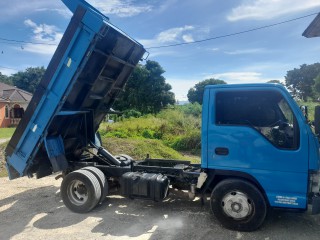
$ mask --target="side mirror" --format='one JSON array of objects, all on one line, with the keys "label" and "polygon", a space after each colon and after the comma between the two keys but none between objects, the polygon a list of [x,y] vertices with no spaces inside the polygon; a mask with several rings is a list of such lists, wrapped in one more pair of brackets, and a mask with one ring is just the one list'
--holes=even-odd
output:
[{"label": "side mirror", "polygon": [[308,114],[308,107],[303,105],[301,106],[300,107],[300,108],[303,114],[307,121],[308,122],[309,121]]}]

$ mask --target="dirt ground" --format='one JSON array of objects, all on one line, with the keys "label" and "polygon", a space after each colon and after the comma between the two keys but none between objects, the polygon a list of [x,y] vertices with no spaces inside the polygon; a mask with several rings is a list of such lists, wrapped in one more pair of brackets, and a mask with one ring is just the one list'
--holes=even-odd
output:
[{"label": "dirt ground", "polygon": [[266,240],[279,239],[320,239],[320,215],[312,216],[305,213],[293,213],[274,211],[269,214],[265,223],[258,231],[250,233],[242,233],[224,229],[210,212],[208,201],[202,208],[199,201],[189,201],[185,193],[172,191],[167,200],[158,204],[152,201],[126,199],[116,195],[111,195],[100,205],[88,214],[76,214],[69,211],[62,203],[59,192],[60,180],[55,180],[52,176],[40,180],[23,178],[10,181],[6,178],[0,178],[0,239],[110,239],[205,239],[262,239]]}]

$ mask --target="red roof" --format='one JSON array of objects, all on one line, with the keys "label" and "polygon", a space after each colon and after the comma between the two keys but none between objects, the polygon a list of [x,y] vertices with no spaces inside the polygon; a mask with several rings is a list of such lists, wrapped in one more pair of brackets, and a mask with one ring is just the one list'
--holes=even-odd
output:
[{"label": "red roof", "polygon": [[28,92],[13,86],[0,82],[0,101],[13,102],[28,102],[31,100],[32,96],[32,94]]}]

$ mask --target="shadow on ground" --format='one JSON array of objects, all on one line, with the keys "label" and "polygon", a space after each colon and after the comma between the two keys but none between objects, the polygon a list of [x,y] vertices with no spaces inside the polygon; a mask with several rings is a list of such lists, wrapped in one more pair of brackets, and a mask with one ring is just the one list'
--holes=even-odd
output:
[{"label": "shadow on ground", "polygon": [[[96,219],[86,225],[86,229],[79,229],[79,234],[86,232],[96,233],[100,235],[112,237],[121,236],[135,237],[141,239],[242,239],[319,239],[320,231],[320,216],[313,216],[303,213],[292,213],[277,211],[272,211],[267,218],[265,223],[258,231],[250,233],[239,233],[222,228],[210,211],[208,202],[202,207],[199,201],[191,201],[182,193],[173,192],[165,202],[156,202],[144,200],[132,200],[119,197],[115,195],[111,195],[100,205],[91,212],[86,214],[75,214],[66,209],[61,200],[58,191],[58,187],[50,186],[28,190],[0,201],[0,215],[1,223],[0,227],[1,239],[8,239],[31,227],[43,230],[58,229],[74,226],[89,218]],[[82,238],[80,234],[74,238]]]}]

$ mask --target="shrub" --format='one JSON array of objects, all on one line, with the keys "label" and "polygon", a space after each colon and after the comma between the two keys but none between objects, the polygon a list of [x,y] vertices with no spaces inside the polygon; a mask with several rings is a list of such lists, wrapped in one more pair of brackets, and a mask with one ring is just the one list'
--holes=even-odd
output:
[{"label": "shrub", "polygon": [[198,103],[197,102],[195,103],[191,103],[181,106],[180,106],[182,111],[186,114],[191,115],[195,117],[201,117],[202,110],[202,106]]},{"label": "shrub", "polygon": [[155,133],[155,132],[149,129],[144,129],[142,133],[142,136],[145,138],[152,139],[156,138],[154,137]]},{"label": "shrub", "polygon": [[200,133],[201,123],[200,116],[196,117],[199,114],[200,104],[188,104],[183,110],[180,105],[174,109],[165,109],[155,116],[150,114],[135,118],[131,117],[114,123],[104,123],[101,125],[99,130],[102,137],[128,138],[141,139],[159,139],[166,145],[176,150],[185,151],[198,151],[200,148]]},{"label": "shrub", "polygon": [[128,138],[129,136],[128,132],[122,129],[120,129],[118,130],[109,132],[103,133],[105,134],[101,133],[99,134],[102,135],[104,137],[111,137],[124,138]]},{"label": "shrub", "polygon": [[200,132],[192,132],[187,135],[181,136],[179,136],[173,139],[171,143],[169,143],[170,146],[176,150],[185,151],[189,151],[200,150],[201,146],[201,136]]},{"label": "shrub", "polygon": [[136,110],[132,109],[133,110],[127,110],[123,112],[123,117],[126,118],[135,117],[133,118],[138,118],[142,116],[141,112],[140,112]]}]

